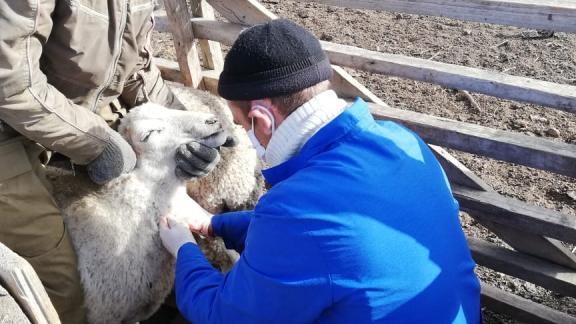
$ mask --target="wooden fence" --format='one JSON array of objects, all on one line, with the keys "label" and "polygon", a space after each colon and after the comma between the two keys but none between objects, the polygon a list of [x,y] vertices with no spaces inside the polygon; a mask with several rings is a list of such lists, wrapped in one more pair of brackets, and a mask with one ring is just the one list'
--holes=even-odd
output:
[{"label": "wooden fence", "polygon": [[[559,142],[389,107],[341,68],[341,66],[441,85],[445,87],[476,92],[501,98],[536,104],[576,114],[576,87],[509,75],[504,73],[437,62],[407,56],[384,53],[328,42],[321,42],[334,67],[333,86],[340,96],[350,98],[359,96],[369,101],[374,118],[396,121],[414,130],[431,146],[450,179],[455,197],[460,203],[461,208],[513,248],[509,249],[469,237],[469,245],[476,263],[501,272],[525,280],[566,296],[576,297],[576,257],[560,241],[576,244],[576,218],[556,211],[531,205],[499,194],[442,148],[450,148],[552,172],[576,179],[576,145]],[[164,0],[166,11],[157,13],[157,30],[172,32],[178,62],[156,59],[164,78],[190,86],[216,92],[218,76],[223,66],[220,44],[231,45],[242,30],[248,26],[278,18],[255,0],[191,0],[192,10],[188,10],[187,0]],[[576,1],[564,0],[297,0],[303,2],[314,2],[337,6],[449,17],[458,19],[556,31],[576,32]],[[520,320],[542,323],[576,323],[576,318],[482,283],[483,305],[496,311],[507,313]],[[228,21],[223,22],[214,20],[214,9]]]}]

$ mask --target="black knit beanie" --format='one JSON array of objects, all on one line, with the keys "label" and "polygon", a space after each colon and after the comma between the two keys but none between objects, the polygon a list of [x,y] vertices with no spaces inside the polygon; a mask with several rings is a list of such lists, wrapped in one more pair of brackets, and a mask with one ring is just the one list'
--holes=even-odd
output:
[{"label": "black knit beanie", "polygon": [[317,38],[304,28],[286,19],[278,19],[265,24],[253,26],[241,33],[226,56],[223,71],[220,76],[218,91],[223,98],[230,100],[251,100],[275,97],[294,93],[331,78],[332,74],[331,66]]}]

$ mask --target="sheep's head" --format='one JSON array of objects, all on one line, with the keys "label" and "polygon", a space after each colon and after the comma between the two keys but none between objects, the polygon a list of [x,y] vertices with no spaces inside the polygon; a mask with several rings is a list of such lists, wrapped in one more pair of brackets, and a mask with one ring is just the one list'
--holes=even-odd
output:
[{"label": "sheep's head", "polygon": [[158,168],[163,166],[174,168],[174,157],[177,149],[180,145],[194,141],[198,142],[211,147],[218,147],[227,143],[232,140],[223,129],[220,122],[211,114],[196,112],[175,110],[151,103],[147,103],[131,110],[129,114],[122,120],[119,131],[132,146],[138,157],[138,165],[152,165]]}]

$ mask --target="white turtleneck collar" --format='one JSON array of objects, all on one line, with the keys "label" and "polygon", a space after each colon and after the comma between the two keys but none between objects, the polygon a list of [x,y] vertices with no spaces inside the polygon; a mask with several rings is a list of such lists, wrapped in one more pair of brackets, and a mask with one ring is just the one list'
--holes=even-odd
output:
[{"label": "white turtleneck collar", "polygon": [[305,104],[298,108],[287,117],[274,132],[266,148],[265,156],[265,160],[269,167],[274,167],[286,161],[298,153],[304,145],[314,134],[344,111],[347,105],[346,101],[339,99],[333,90],[327,90],[317,95]]}]

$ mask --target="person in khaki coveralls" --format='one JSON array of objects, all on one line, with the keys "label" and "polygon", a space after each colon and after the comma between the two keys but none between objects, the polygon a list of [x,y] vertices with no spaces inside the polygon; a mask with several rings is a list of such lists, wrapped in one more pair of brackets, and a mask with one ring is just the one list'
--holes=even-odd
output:
[{"label": "person in khaki coveralls", "polygon": [[[149,101],[175,108],[182,107],[161,78],[159,71],[151,60],[150,37],[153,27],[152,11],[155,4],[150,0],[0,0],[0,241],[29,261],[40,277],[63,323],[78,323],[84,321],[82,293],[76,266],[76,258],[59,211],[50,195],[50,188],[43,174],[44,166],[40,158],[46,149],[58,152],[70,158],[74,163],[87,166],[88,175],[95,183],[104,183],[133,168],[136,161],[135,153],[120,135],[111,129],[100,115],[109,117],[118,116],[118,103],[127,108]],[[216,149],[202,146],[197,143],[188,143],[178,149],[176,173],[183,178],[202,176],[213,168],[219,157]]]}]

